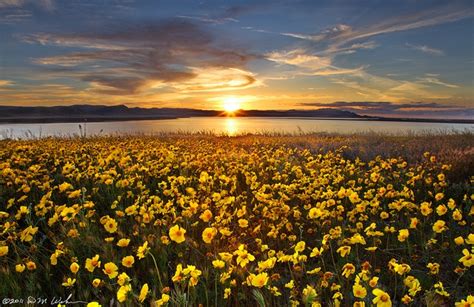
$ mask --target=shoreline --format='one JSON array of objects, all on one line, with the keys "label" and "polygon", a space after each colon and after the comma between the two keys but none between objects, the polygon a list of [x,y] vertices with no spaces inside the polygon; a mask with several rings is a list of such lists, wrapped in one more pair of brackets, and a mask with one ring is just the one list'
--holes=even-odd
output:
[{"label": "shoreline", "polygon": [[[86,118],[82,117],[49,117],[27,118],[0,118],[0,125],[7,124],[43,124],[66,123],[75,123],[79,124],[88,123],[113,122],[143,121],[150,120],[170,120],[184,118],[200,118],[204,117],[221,118],[224,116],[153,116],[139,117],[127,116],[125,117],[90,117]],[[283,118],[307,120],[329,120],[352,121],[368,121],[391,122],[411,122],[430,123],[465,124],[474,124],[474,120],[464,119],[440,119],[418,118],[398,118],[376,117],[349,118],[304,116],[290,117],[292,116],[235,116],[230,118],[270,118],[279,119]]]}]

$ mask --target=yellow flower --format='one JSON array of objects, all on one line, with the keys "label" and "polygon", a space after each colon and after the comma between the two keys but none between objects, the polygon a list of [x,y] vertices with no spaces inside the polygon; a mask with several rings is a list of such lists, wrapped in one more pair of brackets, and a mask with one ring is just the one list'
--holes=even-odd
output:
[{"label": "yellow flower", "polygon": [[87,258],[86,261],[85,265],[86,269],[90,272],[93,272],[97,266],[98,267],[100,268],[101,263],[99,260],[100,255],[96,255],[92,258]]},{"label": "yellow flower", "polygon": [[454,241],[456,245],[460,245],[464,244],[464,238],[461,236],[459,236],[455,238]]},{"label": "yellow flower", "polygon": [[118,223],[112,218],[107,219],[107,220],[104,225],[105,230],[110,233],[115,233],[117,230]]},{"label": "yellow flower", "polygon": [[306,246],[306,243],[303,241],[301,241],[297,243],[295,247],[295,251],[299,253],[304,251]]},{"label": "yellow flower", "polygon": [[411,218],[410,220],[410,224],[409,228],[412,229],[416,229],[419,222],[418,218],[414,217],[416,218]]},{"label": "yellow flower", "polygon": [[237,250],[233,253],[238,256],[237,259],[237,264],[241,266],[241,267],[245,267],[248,263],[255,260],[255,257],[246,250],[244,245],[242,243]]},{"label": "yellow flower", "polygon": [[465,301],[463,298],[461,301],[455,303],[455,307],[470,307],[474,306],[474,296],[472,295],[468,295]]},{"label": "yellow flower", "polygon": [[360,298],[362,299],[366,297],[367,293],[367,292],[366,288],[361,285],[357,283],[353,285],[353,295],[358,298]]},{"label": "yellow flower", "polygon": [[258,262],[258,267],[260,271],[272,269],[276,263],[277,259],[276,257],[271,257],[267,259],[268,260]]},{"label": "yellow flower", "polygon": [[156,301],[155,300],[155,305],[158,307],[164,306],[165,305],[169,302],[170,298],[171,297],[167,294],[163,293],[161,297],[161,299],[160,299]]},{"label": "yellow flower", "polygon": [[317,208],[311,208],[308,213],[308,217],[311,219],[313,219],[320,218],[324,213],[321,209]]},{"label": "yellow flower", "polygon": [[103,305],[101,305],[97,302],[89,302],[86,307],[100,307]]},{"label": "yellow flower", "polygon": [[289,289],[293,289],[294,287],[294,280],[291,280],[291,281],[285,284],[284,286]]},{"label": "yellow flower", "polygon": [[150,248],[148,248],[148,241],[145,241],[142,246],[139,247],[137,251],[137,256],[139,259],[143,259],[148,252]]},{"label": "yellow flower", "polygon": [[437,214],[440,216],[444,215],[445,213],[446,215],[447,210],[448,210],[446,206],[444,205],[439,205],[436,209]]},{"label": "yellow flower", "polygon": [[68,194],[68,198],[72,199],[75,198],[79,197],[81,194],[81,190],[78,189],[78,190],[73,191]]},{"label": "yellow flower", "polygon": [[228,299],[231,293],[231,289],[229,288],[225,288],[224,291],[224,299]]},{"label": "yellow flower", "polygon": [[446,222],[442,220],[437,220],[433,225],[432,229],[433,229],[434,232],[439,233],[440,233],[446,230],[447,229],[446,224]]},{"label": "yellow flower", "polygon": [[17,264],[15,267],[16,272],[22,273],[25,269],[26,268],[24,264]]},{"label": "yellow flower", "polygon": [[21,232],[20,236],[20,240],[26,242],[28,242],[32,240],[34,235],[37,233],[38,229],[38,227],[35,227],[29,226]]},{"label": "yellow flower", "polygon": [[459,259],[459,263],[460,261],[464,266],[468,267],[472,267],[470,266],[474,265],[474,255],[470,253],[468,249],[462,249],[464,250],[462,252],[464,256]]},{"label": "yellow flower", "polygon": [[426,202],[423,202],[420,206],[420,210],[422,214],[422,215],[427,216],[431,214],[433,210],[432,209],[430,204]]},{"label": "yellow flower", "polygon": [[317,267],[312,270],[307,271],[306,273],[309,275],[311,275],[319,273],[321,271],[321,267]]},{"label": "yellow flower", "polygon": [[372,277],[369,282],[370,287],[375,288],[377,285],[379,278],[380,277]]},{"label": "yellow flower", "polygon": [[406,305],[410,304],[413,300],[409,295],[404,295],[401,300],[405,305]]},{"label": "yellow flower", "polygon": [[96,288],[100,286],[101,282],[101,280],[97,278],[95,278],[92,282],[93,287]]},{"label": "yellow flower", "polygon": [[78,271],[80,267],[80,265],[78,263],[74,262],[70,265],[70,271],[74,274],[76,274]]},{"label": "yellow flower", "polygon": [[122,286],[130,282],[131,279],[130,278],[125,272],[122,272],[122,273],[118,275],[117,279],[117,283],[121,286]]},{"label": "yellow flower", "polygon": [[356,203],[360,202],[360,200],[359,196],[357,192],[353,192],[349,195],[349,199],[353,204]]},{"label": "yellow flower", "polygon": [[377,288],[372,291],[372,292],[375,297],[372,301],[378,307],[391,307],[392,305],[391,299],[388,293],[387,293],[380,289]]},{"label": "yellow flower", "polygon": [[217,229],[213,227],[206,227],[202,233],[202,239],[205,243],[210,244],[217,233]]},{"label": "yellow flower", "polygon": [[67,287],[73,287],[76,281],[76,279],[68,278],[67,277],[67,281],[62,283],[62,286]]},{"label": "yellow flower", "polygon": [[178,225],[175,225],[169,229],[169,236],[171,240],[177,243],[181,243],[185,241],[185,236],[186,230],[182,228]]},{"label": "yellow flower", "polygon": [[109,262],[104,265],[104,267],[103,272],[111,279],[115,278],[118,274],[118,267],[113,262]]},{"label": "yellow flower", "polygon": [[36,270],[37,267],[35,262],[31,261],[28,261],[26,264],[27,269],[31,271]]},{"label": "yellow flower", "polygon": [[366,243],[365,239],[361,234],[357,233],[350,238],[350,244],[360,244],[365,245]]},{"label": "yellow flower", "polygon": [[428,263],[426,267],[430,270],[430,274],[435,275],[439,273],[439,271],[440,265],[437,263]]},{"label": "yellow flower", "polygon": [[463,217],[462,214],[462,213],[459,209],[455,209],[452,214],[453,219],[457,221],[461,221]]},{"label": "yellow flower", "polygon": [[184,278],[183,273],[182,265],[180,264],[178,264],[176,268],[176,271],[173,277],[172,276],[172,281],[175,282],[179,282]]},{"label": "yellow flower", "polygon": [[351,249],[351,247],[349,246],[343,246],[339,248],[338,248],[336,252],[337,252],[341,255],[340,256],[344,258],[344,257],[350,253]]},{"label": "yellow flower", "polygon": [[72,185],[66,182],[63,183],[58,186],[60,192],[63,192],[69,189],[72,189]]},{"label": "yellow flower", "polygon": [[122,258],[122,265],[128,268],[131,268],[133,265],[135,261],[134,257],[130,255],[128,256],[126,256]]},{"label": "yellow flower", "polygon": [[251,285],[255,287],[260,288],[266,285],[269,279],[268,275],[266,272],[255,275],[256,274],[250,274],[247,280],[249,281]]},{"label": "yellow flower", "polygon": [[142,287],[140,291],[139,298],[138,300],[142,303],[145,299],[148,294],[149,290],[148,284],[146,282]]},{"label": "yellow flower", "polygon": [[233,257],[234,256],[230,253],[225,252],[221,252],[220,254],[219,252],[219,255],[223,261],[227,262],[231,262]]},{"label": "yellow flower", "polygon": [[225,262],[221,260],[214,260],[213,262],[212,260],[213,267],[219,269],[220,269],[224,268],[225,264]]},{"label": "yellow flower", "polygon": [[303,298],[303,303],[304,301],[305,305],[309,304],[313,304],[312,303],[317,296],[317,292],[316,291],[311,285],[307,285],[303,290],[302,292]]},{"label": "yellow flower", "polygon": [[322,254],[323,250],[323,248],[322,247],[318,249],[316,246],[314,249],[313,247],[312,253],[311,251],[310,257],[318,257]]},{"label": "yellow flower", "polygon": [[0,246],[0,256],[3,256],[7,255],[9,251],[9,247],[7,246]]},{"label": "yellow flower", "polygon": [[347,278],[354,273],[355,273],[355,267],[354,265],[350,263],[347,263],[343,266],[342,270],[343,269],[342,275]]},{"label": "yellow flower", "polygon": [[200,219],[207,223],[207,222],[211,221],[210,220],[213,216],[212,212],[208,209],[207,209],[200,215]]},{"label": "yellow flower", "polygon": [[122,303],[122,302],[126,301],[128,294],[132,289],[130,284],[126,284],[128,285],[121,286],[118,291],[117,294],[117,300]]},{"label": "yellow flower", "polygon": [[438,201],[439,201],[444,198],[444,194],[442,193],[438,193],[435,195],[435,199]]},{"label": "yellow flower", "polygon": [[448,297],[451,295],[446,291],[445,290],[442,282],[439,282],[434,285],[435,291],[438,294],[442,296]]},{"label": "yellow flower", "polygon": [[122,247],[127,247],[129,245],[130,241],[130,239],[125,239],[124,238],[120,239],[117,243],[117,246]]},{"label": "yellow flower", "polygon": [[239,219],[238,221],[239,227],[244,228],[248,227],[248,220],[244,219]]},{"label": "yellow flower", "polygon": [[51,265],[55,266],[56,264],[57,266],[57,258],[64,253],[62,250],[56,249],[54,253],[50,256],[50,261]]},{"label": "yellow flower", "polygon": [[393,263],[392,262],[393,270],[400,275],[402,275],[411,271],[411,267],[407,264],[403,264]]},{"label": "yellow flower", "polygon": [[409,237],[409,230],[407,229],[401,229],[400,231],[399,229],[398,240],[398,241],[403,242]]}]

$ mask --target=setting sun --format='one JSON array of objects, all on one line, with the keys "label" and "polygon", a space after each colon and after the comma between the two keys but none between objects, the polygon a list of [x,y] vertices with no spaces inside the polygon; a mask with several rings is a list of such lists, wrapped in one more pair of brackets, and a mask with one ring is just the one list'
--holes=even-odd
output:
[{"label": "setting sun", "polygon": [[229,96],[222,99],[222,107],[226,112],[231,113],[232,113],[240,109],[242,100],[237,97],[233,96]]}]

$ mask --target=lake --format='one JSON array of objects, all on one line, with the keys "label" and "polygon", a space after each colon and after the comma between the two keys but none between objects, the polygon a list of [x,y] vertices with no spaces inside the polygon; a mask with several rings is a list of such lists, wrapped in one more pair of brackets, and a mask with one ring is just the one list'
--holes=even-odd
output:
[{"label": "lake", "polygon": [[185,118],[161,120],[149,120],[82,123],[49,123],[19,124],[0,124],[0,139],[11,138],[30,138],[50,136],[70,136],[84,134],[84,128],[87,135],[143,134],[147,135],[168,132],[187,132],[191,133],[204,132],[211,132],[219,134],[236,135],[246,133],[285,133],[316,132],[339,133],[347,134],[361,132],[372,132],[398,134],[415,133],[436,133],[474,131],[474,124],[434,123],[412,122],[399,122],[356,120],[301,118],[277,118],[247,117],[243,118],[221,117],[193,117]]}]

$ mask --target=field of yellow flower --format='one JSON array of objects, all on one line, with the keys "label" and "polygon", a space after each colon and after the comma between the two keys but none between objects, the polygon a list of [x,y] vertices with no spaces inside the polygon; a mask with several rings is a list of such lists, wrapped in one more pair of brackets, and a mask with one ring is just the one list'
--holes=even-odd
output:
[{"label": "field of yellow flower", "polygon": [[177,306],[382,306],[410,305],[415,306],[474,306],[474,226],[473,135],[454,137],[443,145],[430,138],[408,140],[400,138],[386,142],[385,150],[360,138],[257,136],[227,137],[189,136],[142,136],[0,141],[0,299],[36,298],[70,297],[70,301],[94,302],[90,306],[128,305]]}]

